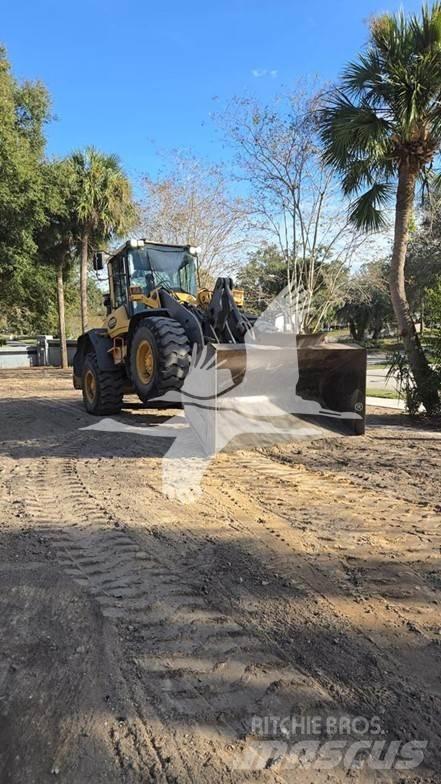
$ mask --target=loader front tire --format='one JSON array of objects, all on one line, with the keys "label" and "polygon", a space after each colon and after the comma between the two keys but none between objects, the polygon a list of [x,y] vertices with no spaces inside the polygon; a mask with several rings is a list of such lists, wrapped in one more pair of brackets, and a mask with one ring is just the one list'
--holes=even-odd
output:
[{"label": "loader front tire", "polygon": [[122,372],[118,369],[111,371],[104,371],[99,368],[95,353],[88,353],[84,362],[82,377],[82,388],[84,405],[88,413],[99,416],[109,415],[119,413],[122,407],[124,390],[124,380]]},{"label": "loader front tire", "polygon": [[190,366],[191,350],[189,342],[183,327],[176,320],[166,317],[155,316],[146,318],[140,321],[132,340],[130,348],[130,371],[132,383],[141,401],[145,403],[152,398],[161,396],[170,390],[179,390],[182,386]]}]

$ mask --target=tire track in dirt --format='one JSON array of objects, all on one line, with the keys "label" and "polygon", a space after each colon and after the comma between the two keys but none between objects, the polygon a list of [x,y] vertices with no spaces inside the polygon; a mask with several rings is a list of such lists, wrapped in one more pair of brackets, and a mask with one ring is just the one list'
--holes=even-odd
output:
[{"label": "tire track in dirt", "polygon": [[[109,620],[133,631],[132,648],[136,648],[136,667],[142,686],[148,693],[162,722],[161,735],[170,727],[175,740],[192,732],[192,758],[174,748],[179,761],[173,761],[173,770],[186,768],[189,778],[194,776],[194,754],[199,744],[202,759],[210,746],[211,762],[194,780],[211,781],[215,769],[228,779],[228,769],[238,748],[236,740],[249,732],[248,718],[253,712],[267,714],[278,708],[283,715],[301,695],[330,702],[330,697],[300,671],[268,650],[265,640],[245,632],[242,626],[211,605],[195,587],[193,566],[184,567],[179,553],[157,532],[146,536],[144,548],[140,548],[119,521],[96,501],[77,473],[74,459],[63,458],[60,462],[43,458],[39,463],[25,469],[27,514],[47,537],[66,573],[92,594]],[[149,733],[149,744],[155,749],[155,738]],[[38,493],[32,492],[38,477],[40,485]]]},{"label": "tire track in dirt", "polygon": [[[266,549],[265,568],[285,578],[295,590],[312,594],[295,604],[296,621],[290,638],[282,634],[279,646],[266,635],[269,646],[286,660],[293,651],[297,667],[315,681],[317,689],[329,694],[341,705],[375,709],[395,705],[396,716],[389,721],[391,731],[402,735],[403,719],[412,737],[412,727],[421,730],[421,723],[433,749],[439,746],[440,734],[433,728],[432,715],[440,712],[440,681],[439,616],[436,604],[424,626],[409,613],[408,603],[382,596],[401,580],[411,589],[422,582],[420,564],[406,563],[399,573],[384,576],[382,564],[374,565],[367,584],[354,585],[353,579],[365,557],[351,554],[360,537],[375,535],[372,550],[390,558],[396,536],[405,534],[411,541],[408,548],[420,558],[432,553],[439,539],[439,519],[421,506],[398,501],[392,495],[370,491],[363,494],[364,506],[360,509],[360,491],[351,481],[328,472],[306,470],[293,473],[292,468],[260,454],[248,452],[243,460],[237,455],[220,456],[210,474],[220,474],[219,481],[209,479],[205,482],[206,504],[237,540],[246,535],[248,545],[261,558],[263,543]],[[326,639],[319,656],[310,657],[307,649],[291,644],[301,626],[300,620],[321,638],[324,628]],[[188,537],[194,532],[194,513],[186,514],[183,507],[170,503],[166,519],[174,519],[181,532],[186,527]],[[338,558],[333,560],[332,575],[322,551],[335,552],[334,535],[330,536],[329,523],[338,509],[338,527],[348,541],[337,546]],[[265,635],[265,624],[258,626],[254,612],[248,619],[242,603],[235,616],[249,633]],[[292,515],[298,518],[300,494],[306,519],[299,530],[292,531]],[[336,654],[336,637],[338,641],[338,658],[344,663],[327,677],[328,663]],[[430,606],[434,596],[430,585],[428,594],[420,593],[420,605]],[[421,530],[420,514],[433,529],[430,537]],[[274,613],[283,629],[286,619],[275,606]],[[145,455],[145,446],[134,445],[133,454]],[[160,480],[158,476],[150,483],[151,491],[157,492]],[[320,522],[313,531],[307,523],[314,517]],[[209,598],[212,605],[225,609],[226,604]],[[354,514],[362,529],[354,531]],[[252,590],[247,599],[252,607],[255,597]],[[366,531],[366,510],[371,518]],[[159,493],[160,504],[166,508],[163,496]],[[386,527],[390,532],[388,542],[384,535]],[[198,541],[203,535],[199,527],[197,534]],[[431,681],[427,681],[428,672],[433,673]],[[367,673],[371,684],[365,682]]]},{"label": "tire track in dirt", "polygon": [[[152,771],[149,780],[166,780],[163,769],[171,782],[174,771],[179,770],[180,780],[190,780],[188,769],[174,749],[170,755],[174,758],[170,764],[166,760],[175,741],[182,745],[183,758],[191,761],[193,780],[229,780],[225,767],[229,755],[221,748],[227,733],[217,737],[212,728],[222,726],[222,709],[211,724],[209,688],[214,684],[226,702],[241,688],[245,693],[246,673],[234,680],[232,663],[243,651],[252,659],[250,648],[257,639],[257,655],[263,648],[266,666],[274,653],[280,669],[291,658],[301,674],[309,673],[308,688],[323,705],[376,705],[390,701],[394,709],[397,696],[397,683],[401,686],[402,662],[381,654],[381,636],[372,634],[372,622],[360,626],[359,608],[376,608],[382,599],[369,593],[375,579],[357,578],[362,559],[353,560],[353,548],[358,544],[350,530],[343,527],[351,518],[347,485],[339,479],[340,494],[330,488],[337,481],[329,474],[309,472],[313,487],[298,481],[286,465],[280,473],[248,453],[243,461],[229,455],[230,468],[221,459],[207,480],[204,502],[216,519],[210,524],[209,518],[172,503],[149,505],[147,514],[154,516],[159,525],[146,524],[141,531],[121,522],[132,519],[134,504],[129,487],[123,487],[119,515],[108,514],[108,503],[115,504],[112,494],[107,498],[100,485],[100,466],[93,481],[82,461],[77,462],[79,454],[87,457],[86,436],[75,436],[75,445],[65,438],[58,467],[47,476],[52,483],[50,492],[42,499],[43,507],[62,508],[66,487],[77,487],[68,491],[67,514],[63,524],[63,536],[67,528],[75,533],[56,544],[57,530],[48,534],[41,508],[33,521],[43,520],[46,535],[71,576],[83,581],[83,588],[102,598],[102,611],[124,636],[127,651],[133,656],[132,671],[123,661],[128,681],[133,680],[133,668],[141,686],[132,688],[133,700],[145,708],[145,694],[148,694],[160,718],[142,719],[143,727],[137,729],[138,744],[148,749]],[[266,570],[294,584],[268,605],[268,612],[246,612],[247,605],[266,602],[268,587],[249,583],[245,563],[240,564],[245,572],[238,603],[233,588],[237,563],[232,559],[231,575],[226,571],[217,596],[210,590],[204,595],[200,575],[219,574],[219,565],[224,565],[231,544],[262,558]],[[172,595],[168,577],[177,576],[177,582],[189,589],[184,601],[203,598],[189,613],[187,604],[169,615],[174,623],[162,624],[152,613],[150,625],[147,614],[155,608],[168,611]],[[419,730],[428,724],[425,707],[418,704],[420,681],[415,684],[415,692],[412,696],[408,666],[403,681],[405,708],[399,707],[394,726],[409,719],[411,703]],[[214,658],[224,638],[217,628],[204,635],[214,609],[240,629],[231,628],[225,640],[226,664],[218,658],[218,681],[213,676]],[[345,649],[343,639],[333,653],[355,669],[333,678],[328,664],[332,653],[331,637],[342,632],[356,645],[352,653]],[[348,541],[337,545],[338,557],[330,566],[323,554],[334,549],[325,540],[329,537],[330,510],[343,509],[337,523]],[[374,664],[367,674],[373,680],[363,683],[367,673],[357,669],[357,659],[365,649],[371,635],[371,647],[386,677],[375,676],[378,665]],[[311,645],[314,647],[314,627],[327,631],[330,644],[309,652],[302,646],[302,626],[311,628]],[[379,493],[370,493],[368,503],[372,503],[377,530],[384,515],[383,526],[393,509],[393,497],[389,508],[387,502],[377,504]],[[191,705],[194,709],[192,748],[187,747],[181,731],[181,707],[188,696],[191,702],[184,710],[185,728],[191,727]],[[258,702],[257,691],[245,697],[249,703],[232,718],[239,721]],[[288,702],[297,705],[300,681],[296,681],[290,698],[280,700],[282,710]],[[148,449],[146,441],[130,451],[131,458],[144,457]],[[195,771],[194,758],[199,754],[205,762],[212,755],[206,770]],[[406,612],[396,601],[390,612],[406,622]],[[149,499],[163,500],[152,477]],[[431,633],[423,624],[417,639],[425,645]],[[144,724],[154,726],[153,739],[144,741]],[[416,680],[423,665],[422,651],[413,668]],[[413,537],[417,544],[426,541],[425,534],[414,530]],[[114,454],[124,458],[125,445],[116,444]],[[228,542],[219,549],[220,540],[228,528]],[[92,521],[92,530],[80,532],[85,521]],[[60,528],[60,520],[55,515],[49,527]],[[153,590],[146,612],[143,596]],[[277,636],[269,641],[269,619]],[[400,536],[410,517],[394,530]],[[139,755],[138,769],[150,770]],[[353,504],[360,503],[353,490],[348,491]],[[141,554],[138,559],[131,547],[136,542]],[[53,444],[47,444],[47,453],[56,456]],[[293,592],[295,600],[296,623],[292,619]],[[158,597],[167,596],[166,607],[161,607]],[[386,540],[381,546],[386,556],[390,550]],[[432,726],[432,736],[439,743],[436,726]],[[116,530],[121,547],[111,540]],[[174,632],[167,638],[165,627],[172,626]],[[115,474],[120,484],[124,466]],[[348,606],[356,598],[353,617]],[[216,749],[207,740],[211,730]],[[115,734],[115,754],[121,742]],[[390,669],[397,665],[397,674],[391,677]],[[415,640],[415,632],[408,632],[409,641]],[[37,481],[41,463],[35,463]],[[171,523],[180,536],[171,535]],[[333,580],[330,568],[339,569]],[[99,538],[94,528],[103,527]],[[229,497],[224,487],[232,487]],[[140,572],[136,570],[148,556]],[[408,569],[418,575],[418,567]],[[300,492],[300,505],[294,493]],[[84,498],[90,498],[84,511]],[[103,564],[111,565],[107,574]],[[157,744],[158,753],[150,749]]]},{"label": "tire track in dirt", "polygon": [[[409,580],[426,584],[426,575],[421,569],[421,562],[432,560],[436,564],[441,543],[441,520],[438,513],[426,510],[426,506],[401,501],[389,493],[363,492],[364,507],[360,508],[360,493],[352,481],[337,475],[295,468],[272,462],[265,457],[253,456],[249,469],[273,480],[257,489],[256,497],[257,505],[267,510],[274,505],[274,488],[278,497],[283,496],[283,504],[272,511],[273,527],[268,529],[282,540],[285,532],[289,534],[292,543],[314,562],[315,570],[330,581],[322,556],[334,550],[337,536],[338,561],[342,564],[342,574],[333,575],[333,582],[344,588],[353,564],[358,560],[354,553],[364,546],[363,559],[369,546],[372,551],[394,561],[397,543],[407,542],[406,559],[399,573],[396,569],[388,576],[381,573],[381,562],[377,568],[367,570],[366,583],[379,594],[394,587],[397,599],[406,598],[411,586]],[[430,593],[421,597],[421,604],[439,604],[429,584]],[[421,634],[429,641],[434,641],[434,635],[421,628]],[[338,510],[338,532],[334,529],[333,510]],[[245,463],[238,466],[238,476],[243,478]],[[238,503],[232,495],[231,503]],[[397,586],[398,577],[403,585]],[[365,524],[369,515],[369,525]],[[438,614],[434,608],[433,616]]]},{"label": "tire track in dirt", "polygon": [[[264,560],[266,571],[289,583],[290,590],[281,597],[281,608],[271,608],[279,626],[279,638],[269,639],[266,623],[258,623],[255,613],[244,612],[244,606],[256,604],[256,589],[247,592],[241,585],[241,603],[235,608],[234,617],[250,635],[259,635],[266,640],[269,648],[286,661],[296,661],[296,667],[313,681],[316,693],[348,712],[385,712],[384,704],[393,715],[384,718],[384,725],[393,737],[414,737],[422,727],[434,750],[439,747],[439,733],[433,725],[431,714],[439,710],[439,699],[426,695],[422,701],[417,689],[427,690],[427,683],[419,676],[425,674],[425,665],[431,664],[439,674],[439,655],[436,647],[433,651],[415,650],[414,635],[409,633],[409,666],[405,666],[394,654],[388,629],[380,636],[372,630],[372,613],[368,623],[359,622],[364,608],[330,579],[326,569],[322,569],[316,555],[309,553],[291,527],[290,522],[276,512],[268,512],[269,503],[252,502],[241,484],[241,477],[264,477],[258,487],[276,488],[285,499],[283,483],[293,484],[292,470],[285,466],[280,466],[259,455],[248,454],[245,462],[229,456],[229,469],[222,465],[213,467],[205,484],[206,495],[204,501],[216,522],[211,528],[206,515],[197,524],[198,512],[205,504],[195,507],[179,506],[179,516],[175,505],[160,494],[160,474],[158,466],[148,483],[150,492],[158,501],[149,503],[159,519],[158,507],[166,520],[173,519],[177,529],[196,541],[206,540],[208,550],[216,541],[218,527],[228,528],[230,538],[240,548],[247,547],[250,553],[254,552],[256,562]],[[337,493],[333,498],[327,483],[333,483],[333,477],[312,476],[308,471],[308,481],[313,481],[331,505],[340,501]],[[219,609],[226,606],[210,590],[208,600]],[[302,627],[310,629],[309,645],[301,645]],[[295,623],[288,616],[293,613],[292,601],[293,587],[295,595],[294,607]],[[310,643],[314,644],[314,633],[319,635],[311,657]],[[208,571],[216,565],[210,561],[205,565]],[[334,659],[339,663],[335,668],[328,664]],[[248,490],[258,496],[255,485]],[[232,588],[231,583],[224,586],[225,592]],[[365,605],[374,604],[371,596]],[[346,498],[349,490],[346,486],[343,491]],[[288,592],[291,606],[287,608]]]},{"label": "tire track in dirt", "polygon": [[[339,638],[338,657],[344,660],[347,656],[349,666],[343,678],[348,688],[341,691],[341,697],[348,700],[351,691],[374,708],[382,704],[400,706],[392,725],[400,730],[404,712],[410,725],[424,727],[433,749],[439,748],[440,732],[433,725],[433,715],[439,715],[441,703],[441,659],[439,641],[439,598],[430,617],[437,627],[430,632],[416,625],[380,595],[370,594],[354,594],[338,576],[334,577],[335,560],[332,560],[332,574],[326,561],[303,541],[303,526],[298,527],[299,512],[307,497],[310,514],[315,515],[314,500],[339,509],[344,502],[353,512],[359,500],[359,490],[348,481],[339,481],[329,473],[324,476],[311,471],[294,472],[287,466],[272,463],[267,457],[250,453],[244,462],[239,458],[220,468],[218,477],[215,468],[208,490],[211,496],[214,489],[225,508],[230,508],[241,529],[249,532],[248,541],[264,543],[273,554],[269,561],[270,569],[301,587],[305,585],[314,599],[315,608],[296,603],[295,612],[297,619],[309,623],[314,615],[319,621],[322,629],[328,627],[330,619],[334,621],[336,630],[345,635],[349,644],[344,651],[344,638]],[[373,669],[377,677],[383,670],[388,677],[383,677],[380,690],[371,688],[364,682],[360,689],[350,674],[364,678],[354,665],[363,651],[375,665]],[[390,501],[372,493],[367,498],[369,513],[375,518],[375,511],[391,513]],[[439,518],[433,514],[426,518],[433,528],[433,536],[425,536],[432,551],[439,548]],[[403,514],[418,516],[419,510],[394,502],[393,507],[399,525]],[[415,582],[423,582],[418,568],[405,565]],[[420,596],[420,604],[433,602],[432,589]],[[369,609],[369,621],[363,624],[363,610]],[[290,495],[297,493],[294,507],[290,508]],[[276,498],[283,498],[283,506],[274,508]],[[244,479],[259,476],[259,484]],[[281,628],[287,621],[287,616],[280,615]],[[400,619],[400,628],[395,628],[394,615]],[[426,677],[431,670],[435,674],[429,683]],[[403,637],[410,650],[403,651]],[[408,530],[408,520],[401,524]],[[376,630],[372,619],[379,624]]]},{"label": "tire track in dirt", "polygon": [[[142,583],[145,560],[154,568],[158,566],[154,558],[148,558],[123,531],[113,527],[111,517],[103,508],[97,508],[78,482],[73,462],[68,459],[58,460],[43,458],[21,467],[20,491],[26,499],[25,511],[34,531],[39,532],[53,549],[61,566],[67,574],[92,595],[100,607],[103,615],[114,620],[122,612],[120,598],[124,592],[128,594],[125,599],[128,614],[136,609],[140,612],[147,607],[145,600],[142,608],[136,608],[136,593]],[[129,770],[123,770],[127,781],[175,782],[178,771],[181,781],[192,781],[192,777],[186,768],[176,746],[173,760],[169,753],[164,754],[161,748],[162,723],[156,714],[152,705],[148,705],[148,716],[138,708],[140,696],[131,686],[131,681],[121,667],[131,699],[130,708],[134,715],[122,729],[117,719],[108,731],[116,757],[121,765],[124,758],[130,760]],[[167,744],[174,746],[172,738],[167,738]]]}]

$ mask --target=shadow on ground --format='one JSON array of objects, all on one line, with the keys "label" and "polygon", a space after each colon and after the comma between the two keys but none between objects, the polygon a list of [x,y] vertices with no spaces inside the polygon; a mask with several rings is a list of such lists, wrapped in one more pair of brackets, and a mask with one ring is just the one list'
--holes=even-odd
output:
[{"label": "shadow on ground", "polygon": [[[374,615],[361,631],[324,608],[332,596],[315,596],[307,584],[286,584],[253,555],[247,538],[231,544],[180,534],[171,527],[164,530],[115,529],[66,521],[61,532],[47,524],[0,531],[0,596],[1,614],[0,679],[0,780],[6,784],[53,781],[53,770],[60,770],[64,782],[160,781],[233,781],[245,780],[229,770],[231,750],[240,755],[250,742],[252,716],[321,716],[381,717],[382,738],[404,741],[417,738],[429,741],[425,771],[432,776],[440,768],[440,649],[436,642],[384,628]],[[400,563],[369,562],[360,564],[360,571],[386,570],[392,583]],[[353,770],[352,780],[375,780],[363,777]],[[353,600],[353,586],[349,583],[347,595]],[[331,575],[334,565],[328,559],[326,568]],[[277,781],[276,770],[266,780]]]}]

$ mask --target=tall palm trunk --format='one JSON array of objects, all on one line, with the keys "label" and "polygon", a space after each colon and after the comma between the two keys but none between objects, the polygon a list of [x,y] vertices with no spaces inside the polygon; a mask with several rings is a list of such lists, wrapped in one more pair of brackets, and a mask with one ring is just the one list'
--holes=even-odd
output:
[{"label": "tall palm trunk", "polygon": [[430,414],[436,411],[439,401],[436,377],[427,360],[421,345],[420,340],[415,328],[405,290],[405,265],[408,240],[409,224],[412,212],[414,201],[417,172],[407,161],[402,161],[400,165],[396,202],[395,227],[390,279],[390,292],[395,315],[410,366],[417,388],[426,411]]},{"label": "tall palm trunk", "polygon": [[88,251],[89,235],[87,229],[83,233],[81,240],[81,255],[80,278],[80,295],[81,315],[82,333],[86,332],[88,328],[88,299],[87,294],[88,272]]},{"label": "tall palm trunk", "polygon": [[61,362],[61,366],[64,370],[68,368],[68,360],[66,334],[65,319],[64,283],[63,278],[63,260],[57,266],[56,270],[57,286],[58,321],[60,342]]}]

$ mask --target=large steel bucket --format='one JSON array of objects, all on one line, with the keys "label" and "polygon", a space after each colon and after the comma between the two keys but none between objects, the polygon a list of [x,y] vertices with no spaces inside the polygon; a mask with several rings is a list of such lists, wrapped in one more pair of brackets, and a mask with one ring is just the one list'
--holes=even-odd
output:
[{"label": "large steel bucket", "polygon": [[259,344],[215,344],[207,346],[188,376],[181,391],[186,417],[202,444],[206,454],[213,454],[233,442],[241,447],[246,442],[255,445],[267,442],[271,433],[284,440],[283,436],[302,437],[328,430],[359,434],[364,433],[365,401],[366,355],[364,349],[320,342],[310,345],[304,343],[297,347],[295,335],[267,335],[268,344],[259,339]]}]

